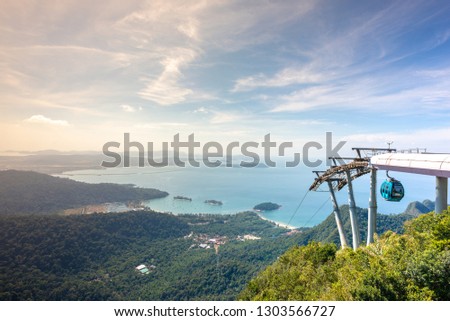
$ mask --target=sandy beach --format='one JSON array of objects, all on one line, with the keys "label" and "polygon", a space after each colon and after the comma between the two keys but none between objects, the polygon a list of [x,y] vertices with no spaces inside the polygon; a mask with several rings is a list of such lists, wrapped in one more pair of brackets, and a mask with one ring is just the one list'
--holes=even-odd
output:
[{"label": "sandy beach", "polygon": [[296,227],[286,224],[282,223],[266,218],[263,215],[262,217],[262,212],[252,211],[257,214],[260,219],[271,222],[277,225],[277,226],[291,230],[297,229],[296,228]]}]

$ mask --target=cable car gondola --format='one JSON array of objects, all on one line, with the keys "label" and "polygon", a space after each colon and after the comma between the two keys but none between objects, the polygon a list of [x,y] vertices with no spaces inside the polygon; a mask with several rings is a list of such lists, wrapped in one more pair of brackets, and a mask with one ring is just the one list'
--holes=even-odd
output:
[{"label": "cable car gondola", "polygon": [[400,181],[396,180],[396,179],[389,176],[387,171],[386,174],[388,178],[382,184],[380,190],[380,192],[382,196],[385,200],[390,201],[399,202],[404,196],[404,188]]}]

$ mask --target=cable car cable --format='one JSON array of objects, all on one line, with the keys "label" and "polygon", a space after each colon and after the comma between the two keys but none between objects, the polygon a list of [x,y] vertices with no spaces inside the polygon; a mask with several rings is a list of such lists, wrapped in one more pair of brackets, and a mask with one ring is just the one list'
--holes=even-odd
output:
[{"label": "cable car cable", "polygon": [[297,207],[291,216],[287,224],[289,226],[292,220],[296,214],[297,212],[300,208],[309,192],[310,192],[308,189],[307,191],[304,195],[300,202],[299,203]]}]

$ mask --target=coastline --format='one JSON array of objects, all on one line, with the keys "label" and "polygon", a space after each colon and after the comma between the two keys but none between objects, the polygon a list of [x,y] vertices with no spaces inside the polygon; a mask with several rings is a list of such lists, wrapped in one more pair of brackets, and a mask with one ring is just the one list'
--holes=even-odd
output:
[{"label": "coastline", "polygon": [[[112,213],[133,211],[140,210],[146,210],[144,209],[153,210],[147,206],[142,206],[142,202],[137,206],[121,202],[117,202],[115,203],[108,203],[96,204],[88,205],[77,208],[72,208],[63,210],[62,214],[65,215],[83,214],[104,213],[102,214]],[[279,227],[284,228],[291,231],[297,229],[295,226],[290,225],[273,220],[265,217],[258,211],[251,210],[247,212],[252,212],[256,214],[259,218],[265,221],[271,222]],[[163,211],[155,210],[157,212],[167,214],[172,214],[172,212]],[[209,215],[204,213],[197,213],[200,214]]]},{"label": "coastline", "polygon": [[[166,172],[155,171],[151,168],[127,169],[115,168],[100,171],[96,170],[67,172],[58,176],[88,183],[97,183],[134,184],[138,187],[149,188],[156,188],[170,193],[169,197],[144,201],[145,205],[158,212],[185,213],[230,214],[246,211],[251,211],[254,205],[262,201],[274,198],[274,194],[265,185],[267,181],[273,181],[276,176],[278,182],[283,182],[283,186],[290,186],[291,180],[291,174],[281,169],[265,170],[250,170],[244,173],[235,173],[236,176],[231,175],[229,169],[218,169],[201,171],[193,170],[170,171]],[[298,226],[302,226],[303,220],[298,215],[289,223],[293,212],[298,204],[296,196],[283,193],[275,197],[279,203],[284,205],[277,213],[264,212],[260,213],[260,217],[288,230],[294,229]],[[312,195],[304,205],[303,211],[311,212],[317,209],[310,204],[319,202],[313,201],[317,198],[321,200],[322,195],[316,194]],[[209,199],[215,199],[223,201],[223,206],[212,206],[203,202]],[[174,201],[172,196],[181,195],[192,198],[191,202]],[[311,225],[318,224],[326,214],[317,215],[317,219],[310,221]],[[213,192],[207,192],[211,184],[215,186]],[[257,188],[251,187],[251,182],[257,182]],[[154,173],[152,180],[148,180],[149,175]],[[180,182],[174,185],[169,182]],[[220,181],[220,184],[213,183]],[[198,180],[198,176],[203,178]],[[290,190],[294,190],[293,186]]]},{"label": "coastline", "polygon": [[297,228],[294,226],[272,220],[265,217],[261,214],[261,212],[256,211],[252,211],[257,214],[260,219],[271,222],[275,224],[280,227],[290,230],[293,230]]}]

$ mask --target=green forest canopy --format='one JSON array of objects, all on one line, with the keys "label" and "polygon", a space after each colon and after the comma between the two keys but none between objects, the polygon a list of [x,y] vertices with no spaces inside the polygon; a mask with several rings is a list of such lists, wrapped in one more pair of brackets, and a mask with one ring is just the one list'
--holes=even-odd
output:
[{"label": "green forest canopy", "polygon": [[[0,216],[0,299],[7,300],[233,300],[245,287],[248,282],[290,248],[295,245],[305,245],[312,241],[339,242],[334,220],[332,215],[316,227],[304,229],[300,232],[292,233],[258,217],[255,213],[250,212],[233,215],[170,215],[147,211],[65,216],[51,215],[27,216]],[[378,221],[378,231],[400,230],[407,215],[380,215]],[[211,238],[226,237],[227,243],[220,246],[218,256],[213,248],[206,250],[198,247],[198,242],[184,237],[191,234],[195,236],[202,235],[203,241]],[[155,265],[156,269],[146,276],[139,275],[134,268],[140,264]],[[345,233],[350,233],[348,207],[342,206]],[[358,209],[361,229],[366,227],[367,210]],[[259,240],[242,241],[237,238],[247,234],[258,236]]]},{"label": "green forest canopy", "polygon": [[312,242],[305,246],[297,246],[292,248],[254,279],[249,284],[240,296],[241,300],[406,300],[450,300],[450,215],[448,211],[441,214],[428,213],[405,223],[405,231],[403,235],[392,232],[386,233],[369,246],[359,248],[356,252],[350,249],[338,250],[336,244]]}]

